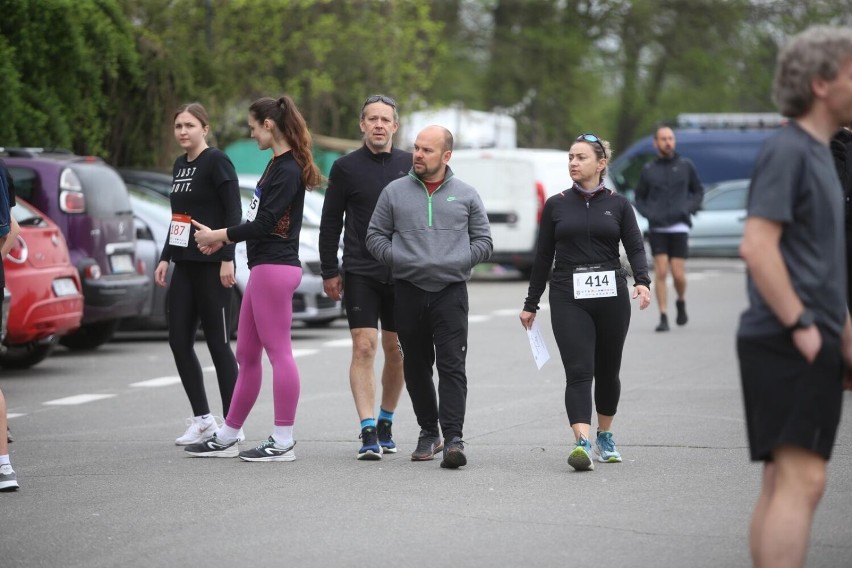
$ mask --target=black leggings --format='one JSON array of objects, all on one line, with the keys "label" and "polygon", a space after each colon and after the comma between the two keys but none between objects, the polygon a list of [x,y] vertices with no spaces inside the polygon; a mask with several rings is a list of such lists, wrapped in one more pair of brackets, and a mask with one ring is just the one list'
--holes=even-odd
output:
[{"label": "black leggings", "polygon": [[569,283],[551,283],[549,297],[553,332],[559,349],[566,376],[565,405],[570,424],[582,423],[591,425],[592,407],[592,380],[595,379],[594,402],[598,413],[607,416],[615,416],[619,402],[621,385],[619,376],[623,348],[631,316],[629,292],[624,278],[619,277],[617,281],[618,296],[576,300],[573,296],[573,286]]},{"label": "black leggings", "polygon": [[200,323],[204,331],[205,339],[215,367],[223,406],[223,416],[227,416],[238,372],[237,362],[231,348],[229,335],[230,309],[232,290],[221,285],[220,274],[220,262],[202,262],[184,261],[175,263],[168,294],[169,343],[174,356],[177,369],[195,416],[201,416],[210,413],[201,366],[194,349],[196,334]]}]

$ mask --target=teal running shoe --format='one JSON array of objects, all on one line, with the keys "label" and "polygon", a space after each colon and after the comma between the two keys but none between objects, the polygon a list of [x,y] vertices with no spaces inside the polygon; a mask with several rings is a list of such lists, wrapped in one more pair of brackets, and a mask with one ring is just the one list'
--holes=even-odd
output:
[{"label": "teal running shoe", "polygon": [[620,453],[617,449],[612,439],[612,433],[608,431],[599,431],[596,438],[595,449],[598,456],[598,461],[604,463],[622,463],[622,457]]},{"label": "teal running shoe", "polygon": [[590,442],[582,436],[576,443],[575,447],[569,455],[568,460],[568,464],[577,471],[590,471],[594,470],[594,463],[591,456],[592,450]]}]

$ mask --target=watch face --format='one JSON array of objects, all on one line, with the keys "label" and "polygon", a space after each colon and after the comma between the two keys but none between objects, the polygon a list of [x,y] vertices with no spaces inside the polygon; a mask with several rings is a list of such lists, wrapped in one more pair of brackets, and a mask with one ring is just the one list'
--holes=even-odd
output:
[{"label": "watch face", "polygon": [[815,316],[812,311],[805,309],[801,315],[797,323],[797,327],[802,328],[812,326],[815,322]]}]

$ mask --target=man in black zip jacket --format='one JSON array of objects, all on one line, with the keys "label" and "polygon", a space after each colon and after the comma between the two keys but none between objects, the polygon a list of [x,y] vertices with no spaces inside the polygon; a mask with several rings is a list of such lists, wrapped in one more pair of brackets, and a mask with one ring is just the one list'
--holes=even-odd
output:
[{"label": "man in black zip jacket", "polygon": [[654,261],[656,282],[656,296],[660,312],[660,322],[655,331],[668,331],[666,278],[670,268],[676,293],[677,325],[685,325],[688,319],[685,307],[686,278],[685,261],[688,256],[688,233],[692,223],[691,218],[701,207],[704,191],[693,163],[675,152],[676,143],[673,130],[665,125],[656,130],[653,143],[658,153],[658,158],[644,166],[636,189],[636,208],[649,222],[649,240]]},{"label": "man in black zip jacket", "polygon": [[[324,292],[335,301],[343,298],[353,343],[352,359],[349,370],[350,385],[361,424],[362,446],[356,457],[360,460],[380,460],[383,452],[395,453],[397,449],[392,437],[393,416],[404,385],[402,358],[399,350],[393,312],[394,304],[394,288],[390,269],[379,262],[367,251],[365,240],[368,226],[380,193],[388,183],[406,175],[412,166],[412,153],[392,147],[392,138],[399,126],[395,100],[383,95],[375,95],[367,98],[362,107],[359,125],[364,138],[364,145],[359,149],[336,160],[332,166],[322,214],[319,243]],[[384,353],[381,402],[378,416],[374,413],[375,393],[374,360],[378,345],[378,321],[382,328],[381,340]],[[338,266],[338,249],[341,231],[344,230],[343,267]]]}]

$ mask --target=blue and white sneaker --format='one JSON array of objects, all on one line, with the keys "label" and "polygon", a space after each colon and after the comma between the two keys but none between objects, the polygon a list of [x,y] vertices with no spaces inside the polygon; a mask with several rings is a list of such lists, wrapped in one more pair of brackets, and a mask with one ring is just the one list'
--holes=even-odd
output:
[{"label": "blue and white sneaker", "polygon": [[379,445],[377,430],[375,427],[368,427],[363,428],[359,437],[362,441],[362,446],[358,453],[357,458],[359,460],[366,460],[371,461],[380,460],[382,457],[383,450],[381,445]]},{"label": "blue and white sneaker", "polygon": [[606,463],[622,463],[622,457],[620,453],[617,449],[612,439],[612,433],[608,431],[599,431],[596,438],[595,449],[599,462]]},{"label": "blue and white sneaker", "polygon": [[397,453],[397,447],[392,437],[392,422],[387,420],[379,420],[377,424],[378,442],[382,449],[383,453]]},{"label": "blue and white sneaker", "polygon": [[223,457],[228,458],[237,457],[239,451],[237,438],[230,442],[225,442],[217,438],[215,434],[214,435],[199,443],[189,445],[184,448],[185,452],[192,456],[199,457]]},{"label": "blue and white sneaker", "polygon": [[594,463],[591,456],[592,450],[590,442],[582,436],[576,443],[575,447],[569,455],[567,462],[573,468],[577,471],[590,471],[594,470]]}]

